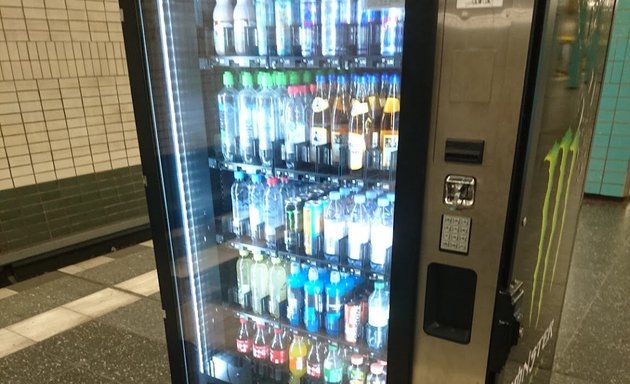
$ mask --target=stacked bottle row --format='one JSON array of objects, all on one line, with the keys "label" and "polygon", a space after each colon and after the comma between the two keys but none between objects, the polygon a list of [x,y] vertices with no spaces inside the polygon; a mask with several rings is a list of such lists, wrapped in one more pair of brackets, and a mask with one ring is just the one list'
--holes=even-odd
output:
[{"label": "stacked bottle row", "polygon": [[317,74],[313,84],[311,72],[305,72],[302,80],[297,72],[258,72],[256,76],[259,88],[255,89],[253,73],[241,72],[241,89],[237,91],[234,73],[226,72],[223,76],[223,88],[218,95],[218,105],[221,136],[221,150],[226,161],[237,161],[268,166],[280,161],[284,162],[287,168],[295,168],[301,163],[340,165],[357,171],[366,165],[373,169],[389,169],[398,148],[400,101],[400,76],[396,74]]},{"label": "stacked bottle row", "polygon": [[235,233],[239,236],[249,235],[253,241],[266,241],[267,246],[274,249],[284,246],[287,251],[329,261],[338,264],[345,264],[382,273],[388,269],[393,239],[393,229],[395,194],[376,187],[365,189],[359,186],[343,187],[333,184],[302,184],[289,181],[285,178],[268,177],[265,185],[261,174],[252,174],[248,183],[246,173],[237,170],[234,174],[235,181],[231,188],[233,227]]},{"label": "stacked bottle row", "polygon": [[237,351],[246,356],[250,356],[263,366],[268,363],[274,368],[279,368],[279,372],[260,372],[280,383],[286,383],[282,374],[287,368],[290,373],[289,383],[294,383],[298,384],[302,382],[332,384],[350,383],[355,384],[386,384],[386,362],[377,360],[369,364],[370,371],[368,375],[368,360],[366,356],[353,353],[348,349],[332,344],[327,345],[314,338],[306,338],[298,334],[292,334],[278,326],[273,327],[270,333],[269,327],[263,322],[255,322],[254,331],[250,325],[250,321],[245,317],[240,317],[240,327],[236,342]]},{"label": "stacked bottle row", "polygon": [[389,292],[384,281],[375,281],[370,293],[371,284],[362,277],[338,271],[295,262],[285,263],[279,258],[273,257],[266,260],[261,253],[254,253],[253,260],[247,250],[241,250],[239,259],[236,266],[238,303],[244,308],[252,310],[257,315],[269,315],[280,320],[285,320],[294,327],[302,327],[313,334],[323,330],[329,337],[340,338],[351,344],[365,343],[374,350],[386,348],[389,317]]},{"label": "stacked bottle row", "polygon": [[218,0],[213,12],[214,47],[217,55],[255,55],[302,56],[374,55],[391,56],[402,52],[404,17],[404,8],[367,8],[368,0],[238,0],[233,8],[231,0]]}]

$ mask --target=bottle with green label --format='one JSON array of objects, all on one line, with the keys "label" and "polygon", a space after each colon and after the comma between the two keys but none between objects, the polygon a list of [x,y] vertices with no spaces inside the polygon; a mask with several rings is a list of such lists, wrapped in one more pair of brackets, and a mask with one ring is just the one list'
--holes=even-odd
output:
[{"label": "bottle with green label", "polygon": [[324,361],[324,380],[325,384],[340,384],[343,382],[344,370],[344,364],[338,353],[338,347],[335,345],[331,345],[325,360]]}]

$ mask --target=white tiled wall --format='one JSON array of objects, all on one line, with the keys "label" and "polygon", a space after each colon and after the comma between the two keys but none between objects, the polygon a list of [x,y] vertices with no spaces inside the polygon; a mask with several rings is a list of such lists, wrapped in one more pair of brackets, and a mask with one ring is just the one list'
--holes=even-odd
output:
[{"label": "white tiled wall", "polygon": [[0,190],[140,164],[140,160],[132,106],[118,2],[113,0],[0,0]]}]

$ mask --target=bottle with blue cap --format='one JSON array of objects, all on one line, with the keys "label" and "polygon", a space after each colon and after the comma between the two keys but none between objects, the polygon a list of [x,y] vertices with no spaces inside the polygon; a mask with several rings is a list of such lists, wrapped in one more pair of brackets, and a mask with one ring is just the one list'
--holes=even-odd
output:
[{"label": "bottle with blue cap", "polygon": [[393,217],[390,209],[389,208],[389,202],[387,197],[378,197],[378,207],[372,219],[371,224],[370,235],[371,247],[370,262],[372,269],[379,271],[383,271],[386,266],[388,250],[392,247],[393,237]]},{"label": "bottle with blue cap", "polygon": [[348,224],[348,263],[355,266],[361,267],[363,263],[364,252],[361,251],[366,248],[370,238],[370,217],[369,212],[365,204],[366,202],[366,195],[362,194],[358,194],[354,196],[354,205],[353,205]]},{"label": "bottle with blue cap", "polygon": [[368,303],[368,325],[366,331],[366,335],[367,343],[370,348],[378,350],[384,348],[387,343],[387,338],[390,307],[390,294],[388,289],[386,289],[385,281],[376,281],[374,284],[374,292],[369,296]]},{"label": "bottle with blue cap", "polygon": [[337,262],[339,261],[340,253],[340,241],[347,236],[347,232],[345,208],[342,203],[341,199],[341,195],[339,191],[334,191],[329,194],[330,202],[324,213],[324,254],[326,259],[330,261]]},{"label": "bottle with blue cap", "polygon": [[326,293],[326,309],[325,326],[327,334],[334,337],[338,337],[340,334],[340,328],[342,323],[344,299],[345,292],[344,291],[344,284],[341,283],[341,279],[339,271],[332,271],[330,274],[330,279],[325,289]]},{"label": "bottle with blue cap", "polygon": [[253,240],[264,240],[264,220],[265,198],[265,186],[262,184],[263,178],[261,174],[255,174],[250,177],[252,182],[249,187],[249,207],[250,235]]},{"label": "bottle with blue cap", "polygon": [[235,180],[231,188],[232,211],[233,217],[233,231],[238,236],[242,236],[247,235],[249,224],[249,191],[248,186],[245,180],[246,176],[245,172],[241,171],[237,171],[233,174]]},{"label": "bottle with blue cap", "polygon": [[304,314],[304,325],[308,332],[318,332],[321,323],[321,319],[324,313],[324,286],[321,280],[320,281],[318,270],[314,267],[310,267],[308,271],[308,280],[304,286],[305,297]]}]

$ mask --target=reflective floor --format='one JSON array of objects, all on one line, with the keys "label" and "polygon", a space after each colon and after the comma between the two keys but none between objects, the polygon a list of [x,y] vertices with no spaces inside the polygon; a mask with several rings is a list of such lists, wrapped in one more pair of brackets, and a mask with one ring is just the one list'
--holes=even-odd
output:
[{"label": "reflective floor", "polygon": [[[148,242],[95,258],[0,290],[0,383],[21,384],[66,383],[166,383],[170,382],[152,244]],[[630,203],[586,199],[582,210],[562,322],[560,328],[557,354],[552,384],[587,384],[630,383],[630,208]]]}]

